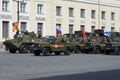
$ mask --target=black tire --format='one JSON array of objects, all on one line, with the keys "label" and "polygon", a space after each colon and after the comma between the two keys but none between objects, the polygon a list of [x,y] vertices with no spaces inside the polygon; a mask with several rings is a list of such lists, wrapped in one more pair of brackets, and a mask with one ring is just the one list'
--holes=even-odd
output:
[{"label": "black tire", "polygon": [[33,46],[32,48],[31,44],[29,49],[30,53],[34,53]]},{"label": "black tire", "polygon": [[21,53],[28,53],[28,46],[25,44],[24,44],[20,46],[19,51]]},{"label": "black tire", "polygon": [[42,52],[43,56],[49,56],[50,54],[50,49],[48,48],[43,48]]},{"label": "black tire", "polygon": [[89,50],[85,50],[82,52],[88,54],[90,51]]},{"label": "black tire", "polygon": [[70,55],[71,53],[71,49],[70,48],[66,48],[64,51],[64,55]]},{"label": "black tire", "polygon": [[55,55],[60,55],[62,53],[58,52],[55,52]]},{"label": "black tire", "polygon": [[34,52],[34,56],[40,56],[40,51],[36,50],[32,51]]},{"label": "black tire", "polygon": [[78,53],[76,54],[80,53],[80,49],[77,47],[76,46],[73,50],[73,51],[75,54]]},{"label": "black tire", "polygon": [[98,47],[95,47],[92,52],[94,54],[99,54],[100,52],[100,51]]},{"label": "black tire", "polygon": [[116,55],[120,55],[120,50],[117,48],[116,47],[114,54]]},{"label": "black tire", "polygon": [[16,53],[17,50],[15,49],[9,49],[9,52],[12,53]]},{"label": "black tire", "polygon": [[104,54],[107,55],[111,54],[110,53],[110,51],[109,50],[105,50]]},{"label": "black tire", "polygon": [[84,53],[84,50],[81,50],[81,53]]}]

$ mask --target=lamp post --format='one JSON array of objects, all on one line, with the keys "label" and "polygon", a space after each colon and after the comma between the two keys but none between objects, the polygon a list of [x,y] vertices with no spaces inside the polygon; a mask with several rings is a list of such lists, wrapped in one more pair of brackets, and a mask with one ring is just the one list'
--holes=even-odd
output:
[{"label": "lamp post", "polygon": [[98,29],[100,29],[100,0],[98,0]]},{"label": "lamp post", "polygon": [[17,20],[19,26],[19,0],[17,2]]},{"label": "lamp post", "polygon": [[17,2],[17,19],[18,29],[19,31],[19,4],[20,2],[24,2],[24,0],[19,1],[21,0],[12,0],[16,2]]}]

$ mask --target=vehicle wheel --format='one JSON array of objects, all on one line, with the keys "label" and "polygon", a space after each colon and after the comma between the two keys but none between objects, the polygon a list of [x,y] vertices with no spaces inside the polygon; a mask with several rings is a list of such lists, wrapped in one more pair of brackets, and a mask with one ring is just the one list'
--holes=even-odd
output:
[{"label": "vehicle wheel", "polygon": [[43,56],[49,56],[50,54],[50,49],[48,48],[44,48],[42,51]]},{"label": "vehicle wheel", "polygon": [[106,50],[105,50],[104,54],[109,55],[110,53],[110,51]]},{"label": "vehicle wheel", "polygon": [[89,50],[84,50],[83,52],[88,54],[89,52]]},{"label": "vehicle wheel", "polygon": [[120,55],[120,50],[117,48],[116,47],[114,54],[116,55]]},{"label": "vehicle wheel", "polygon": [[36,50],[32,51],[34,52],[34,56],[39,56],[40,55],[40,51]]},{"label": "vehicle wheel", "polygon": [[98,47],[96,47],[94,48],[92,53],[95,54],[99,54],[100,52]]},{"label": "vehicle wheel", "polygon": [[60,55],[62,53],[58,52],[55,52],[55,55]]},{"label": "vehicle wheel", "polygon": [[77,47],[75,47],[73,51],[75,53],[80,53],[80,49]]},{"label": "vehicle wheel", "polygon": [[29,53],[34,53],[33,47],[31,45],[29,51],[31,52]]},{"label": "vehicle wheel", "polygon": [[84,50],[81,50],[81,53],[84,53]]},{"label": "vehicle wheel", "polygon": [[104,54],[105,52],[105,50],[101,50],[100,53]]},{"label": "vehicle wheel", "polygon": [[19,51],[21,53],[28,53],[28,46],[25,44],[24,44],[20,46]]},{"label": "vehicle wheel", "polygon": [[9,49],[9,52],[12,53],[16,53],[17,50],[15,49]]},{"label": "vehicle wheel", "polygon": [[71,49],[70,48],[66,48],[64,51],[64,55],[70,55],[71,53]]}]

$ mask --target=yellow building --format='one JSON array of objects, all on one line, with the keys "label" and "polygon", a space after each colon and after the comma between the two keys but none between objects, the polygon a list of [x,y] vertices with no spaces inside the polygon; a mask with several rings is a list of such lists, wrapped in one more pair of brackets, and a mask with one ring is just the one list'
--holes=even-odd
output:
[{"label": "yellow building", "polygon": [[[19,30],[22,31],[33,31],[37,34],[41,34],[42,36],[51,35],[56,35],[56,28],[57,26],[61,28],[62,32],[62,34],[67,33],[74,33],[74,31],[79,30],[85,29],[85,31],[90,32],[94,29],[96,29],[107,28],[110,32],[112,28],[113,29],[114,29],[119,32],[120,32],[120,0],[0,0],[0,41],[2,41],[9,38],[13,38],[13,37],[16,32],[13,32],[13,23],[18,21],[19,18]],[[18,9],[19,8],[19,15],[18,13]],[[19,7],[18,7],[18,3],[19,3]]]}]

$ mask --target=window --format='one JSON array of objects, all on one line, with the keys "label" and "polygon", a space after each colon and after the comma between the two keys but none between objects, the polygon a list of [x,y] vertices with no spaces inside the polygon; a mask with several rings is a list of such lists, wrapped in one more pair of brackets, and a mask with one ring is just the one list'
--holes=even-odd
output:
[{"label": "window", "polygon": [[102,13],[101,18],[104,19],[105,19],[105,11],[102,11]]},{"label": "window", "polygon": [[8,8],[9,8],[8,4],[9,6],[9,1],[2,1],[2,11],[9,11]]},{"label": "window", "polygon": [[111,27],[111,32],[114,32],[115,27]]},{"label": "window", "polygon": [[74,15],[74,9],[73,8],[69,8],[69,17],[73,17]]},{"label": "window", "polygon": [[27,3],[20,3],[20,12],[22,13],[26,13],[26,7]]},{"label": "window", "polygon": [[95,31],[95,26],[91,26],[91,32],[94,33]]},{"label": "window", "polygon": [[61,6],[56,6],[56,14],[57,16],[61,16]]},{"label": "window", "polygon": [[111,20],[115,20],[115,13],[113,12],[111,12]]},{"label": "window", "polygon": [[104,30],[105,26],[102,26],[101,29]]},{"label": "window", "polygon": [[37,26],[37,33],[38,37],[42,37],[43,33],[43,23],[38,23]]},{"label": "window", "polygon": [[96,11],[95,10],[91,10],[91,18],[94,19],[95,19],[95,18],[96,14],[95,16]]},{"label": "window", "polygon": [[81,18],[85,18],[85,9],[81,9],[81,13],[79,14],[81,14]]},{"label": "window", "polygon": [[42,4],[37,4],[37,14],[44,14],[44,5]]},{"label": "window", "polygon": [[85,25],[81,25],[80,29],[81,28],[80,30],[83,31],[85,30]]},{"label": "window", "polygon": [[9,36],[9,22],[8,21],[4,21],[2,22],[3,26],[2,24],[2,32],[3,30],[2,34],[3,39],[4,38],[8,38]]},{"label": "window", "polygon": [[69,33],[72,34],[73,34],[73,25],[69,25]]},{"label": "window", "polygon": [[26,32],[27,31],[26,27],[27,29],[27,23],[25,22],[21,22],[21,30],[22,32]]}]

